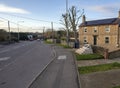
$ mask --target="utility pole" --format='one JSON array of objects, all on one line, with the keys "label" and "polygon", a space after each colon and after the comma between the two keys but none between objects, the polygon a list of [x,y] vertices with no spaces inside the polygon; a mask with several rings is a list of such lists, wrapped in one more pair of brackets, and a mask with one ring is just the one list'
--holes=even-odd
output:
[{"label": "utility pole", "polygon": [[51,22],[51,26],[52,32],[52,41],[54,44],[54,33],[53,26],[53,22]]},{"label": "utility pole", "polygon": [[10,26],[10,21],[8,21],[8,25],[9,35],[9,44],[11,41],[11,37]]},{"label": "utility pole", "polygon": [[[69,26],[67,21],[66,27],[66,31],[67,33],[66,38],[67,36],[66,42],[67,40],[67,44],[69,47],[69,31],[68,26]],[[68,1],[68,0],[66,0],[66,15],[68,21]]]},{"label": "utility pole", "polygon": [[43,27],[43,35],[42,36],[44,41],[44,33],[45,27]]},{"label": "utility pole", "polygon": [[20,39],[19,32],[19,24],[17,22],[18,30],[18,43],[19,41],[19,37]]},{"label": "utility pole", "polygon": [[66,0],[66,13],[68,13],[68,0]]}]

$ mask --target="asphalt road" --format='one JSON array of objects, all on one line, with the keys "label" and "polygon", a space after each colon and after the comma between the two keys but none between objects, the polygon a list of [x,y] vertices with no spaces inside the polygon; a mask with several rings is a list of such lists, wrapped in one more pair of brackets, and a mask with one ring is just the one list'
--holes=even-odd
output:
[{"label": "asphalt road", "polygon": [[53,54],[53,50],[50,46],[40,42],[41,41],[26,41],[28,42],[23,42],[9,45],[1,47],[0,48],[0,88],[28,88],[28,87],[35,79],[43,70],[46,65],[52,60],[54,56]]}]

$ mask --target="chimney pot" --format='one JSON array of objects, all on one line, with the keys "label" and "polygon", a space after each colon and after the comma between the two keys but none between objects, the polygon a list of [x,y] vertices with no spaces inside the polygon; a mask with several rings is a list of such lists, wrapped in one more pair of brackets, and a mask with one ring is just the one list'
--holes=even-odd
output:
[{"label": "chimney pot", "polygon": [[119,9],[118,18],[120,18],[120,11]]},{"label": "chimney pot", "polygon": [[85,15],[83,15],[82,19],[82,23],[85,23],[86,19]]}]

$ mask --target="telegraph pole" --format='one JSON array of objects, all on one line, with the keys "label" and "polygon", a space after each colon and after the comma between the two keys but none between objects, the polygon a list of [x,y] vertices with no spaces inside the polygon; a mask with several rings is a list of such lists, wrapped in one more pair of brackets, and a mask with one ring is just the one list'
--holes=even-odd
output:
[{"label": "telegraph pole", "polygon": [[44,41],[44,33],[45,27],[43,27],[43,37],[42,35],[43,39]]},{"label": "telegraph pole", "polygon": [[53,22],[51,22],[51,26],[52,32],[52,42],[54,42],[54,33],[53,26]]},{"label": "telegraph pole", "polygon": [[68,13],[68,0],[66,0],[66,13]]},{"label": "telegraph pole", "polygon": [[[67,33],[66,38],[67,36],[66,42],[67,40],[67,44],[69,47],[69,31],[68,26],[69,26],[67,21],[66,27],[66,31]],[[68,21],[68,1],[68,0],[66,0],[66,15]]]},{"label": "telegraph pole", "polygon": [[8,21],[8,25],[9,35],[9,44],[11,41],[11,37],[10,26],[10,21]]},{"label": "telegraph pole", "polygon": [[17,22],[18,30],[18,43],[20,38],[19,31],[19,24]]}]

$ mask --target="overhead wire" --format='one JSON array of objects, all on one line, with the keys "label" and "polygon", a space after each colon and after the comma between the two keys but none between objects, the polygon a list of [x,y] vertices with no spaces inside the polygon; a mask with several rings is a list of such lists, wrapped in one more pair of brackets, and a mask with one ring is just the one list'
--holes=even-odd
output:
[{"label": "overhead wire", "polygon": [[16,17],[20,18],[24,18],[25,19],[37,21],[50,23],[53,22],[53,23],[60,24],[60,23],[52,21],[41,20],[28,17],[20,16],[11,14],[5,13],[0,13],[1,14],[3,14]]}]

